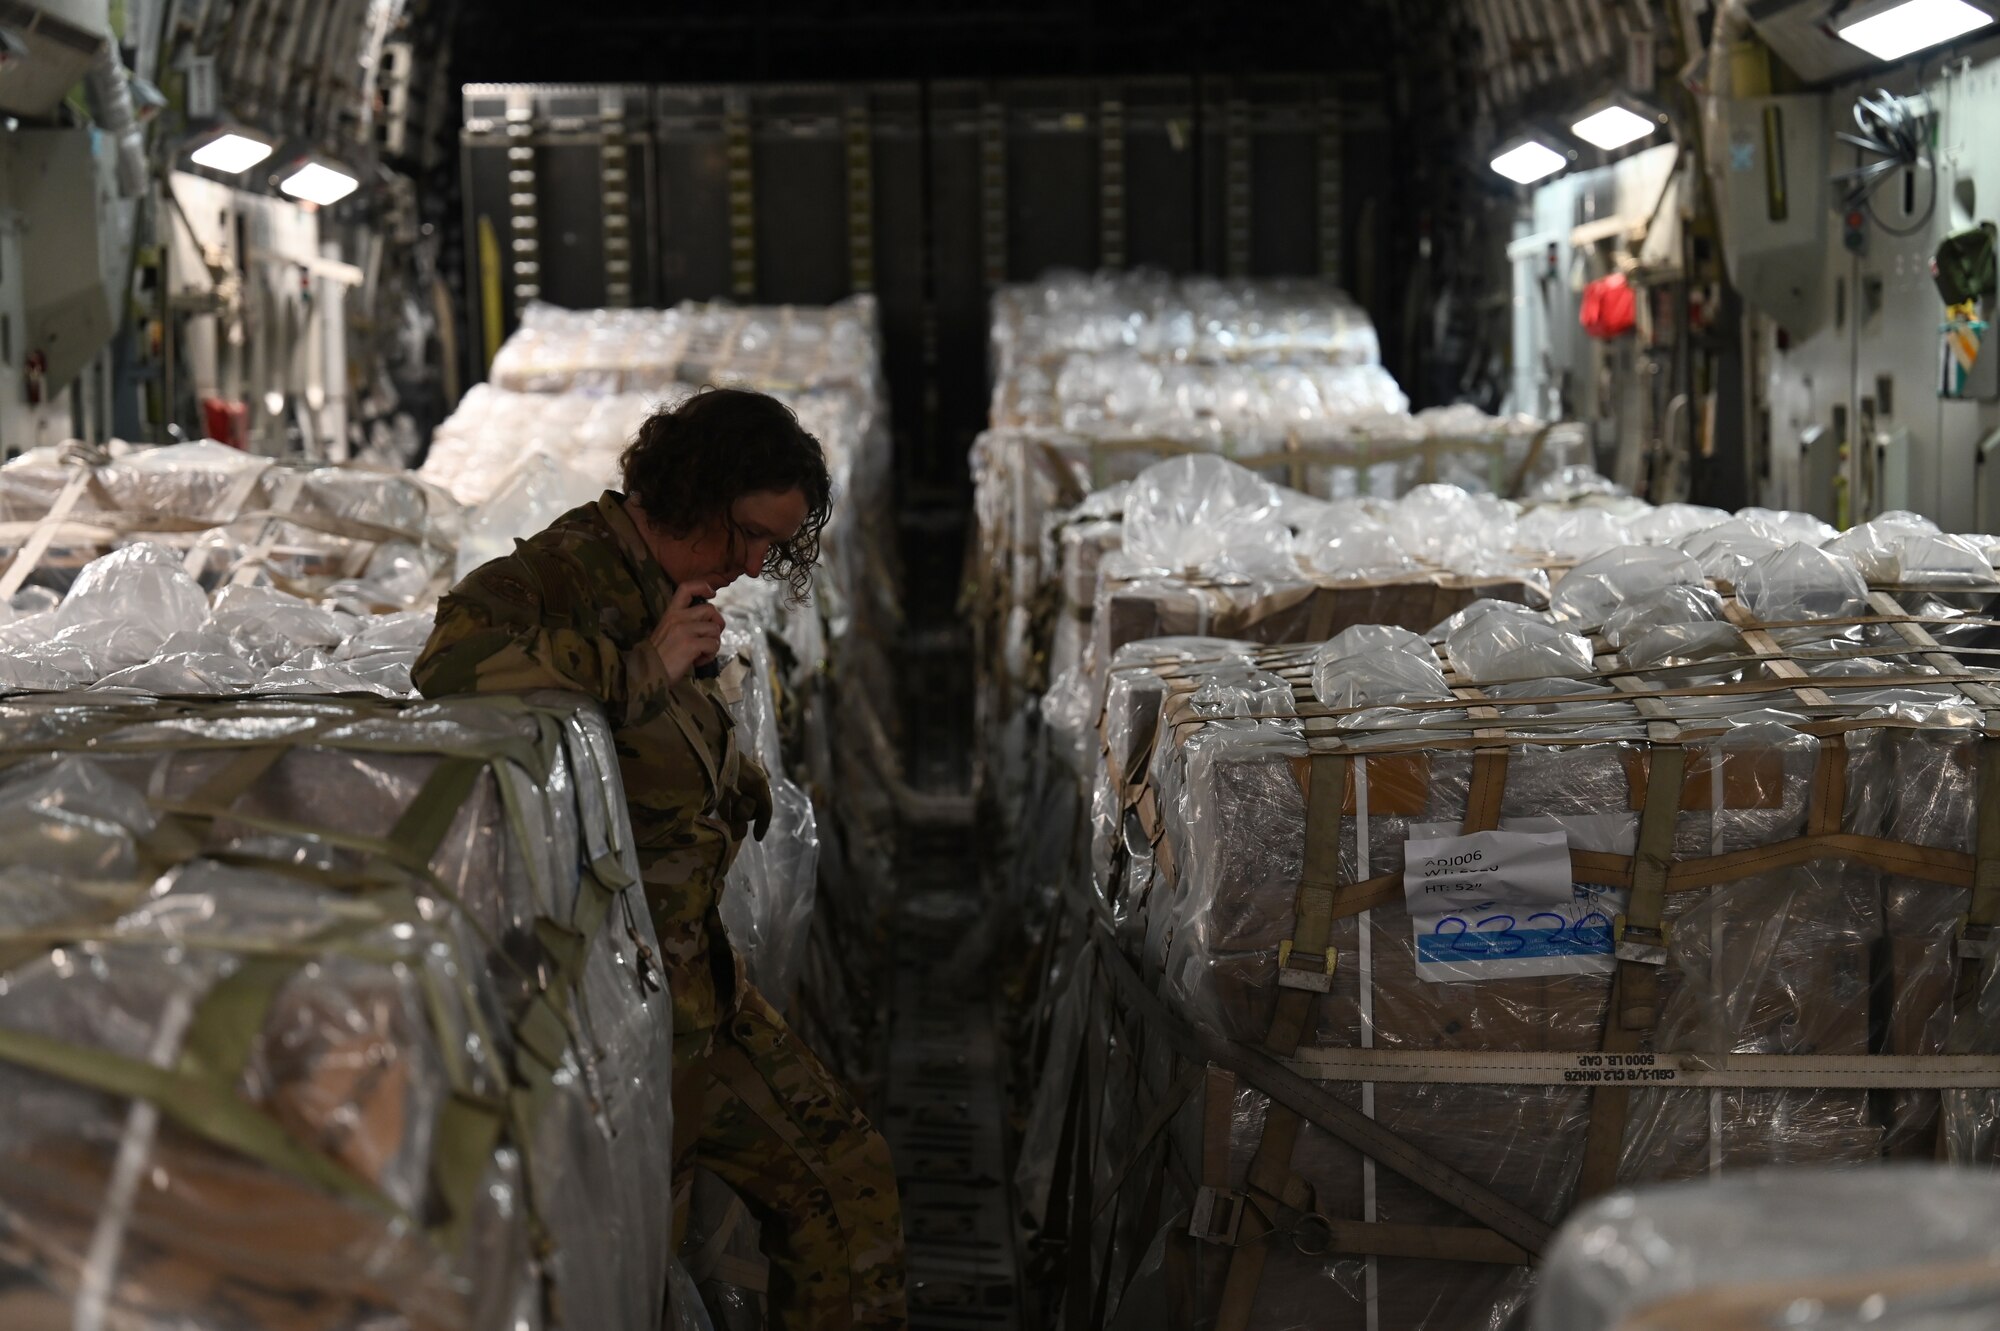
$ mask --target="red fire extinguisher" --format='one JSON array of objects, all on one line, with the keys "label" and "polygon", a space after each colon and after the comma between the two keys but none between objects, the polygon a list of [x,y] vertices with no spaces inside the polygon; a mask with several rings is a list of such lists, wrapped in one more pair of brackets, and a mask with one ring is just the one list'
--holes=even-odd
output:
[{"label": "red fire extinguisher", "polygon": [[1602,340],[1612,340],[1633,330],[1636,320],[1636,296],[1624,273],[1614,273],[1588,283],[1583,291],[1580,318],[1581,325],[1590,336]]}]

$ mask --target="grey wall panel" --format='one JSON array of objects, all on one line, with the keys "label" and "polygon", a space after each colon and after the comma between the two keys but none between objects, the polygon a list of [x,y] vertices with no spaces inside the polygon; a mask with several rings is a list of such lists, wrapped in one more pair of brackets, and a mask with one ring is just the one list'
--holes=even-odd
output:
[{"label": "grey wall panel", "polygon": [[683,299],[704,300],[727,297],[731,291],[727,173],[720,92],[712,89],[661,89],[658,94],[654,132],[657,180],[653,195],[660,303],[668,305]]},{"label": "grey wall panel", "polygon": [[1021,281],[1055,268],[1092,270],[1098,263],[1100,231],[1096,97],[1093,85],[1077,82],[1009,85],[1005,93],[1008,105],[1008,279]]},{"label": "grey wall panel", "polygon": [[487,285],[482,281],[480,236],[482,224],[490,228],[499,249],[501,275],[497,287],[499,305],[498,324],[503,333],[517,325],[518,315],[506,275],[508,224],[508,163],[505,143],[481,139],[461,145],[465,261],[466,269],[465,328],[460,340],[461,382],[469,384],[484,380],[486,368]]},{"label": "grey wall panel", "polygon": [[[1105,101],[1116,101],[1123,119],[1125,264],[1222,274],[1230,265],[1225,183],[1238,185],[1237,256],[1249,274],[1318,272],[1318,80],[1151,77],[1127,80],[939,81],[926,84],[677,86],[626,90],[622,117],[605,115],[604,89],[535,86],[535,218],[539,225],[541,298],[571,306],[606,302],[602,141],[623,126],[631,184],[631,303],[656,305],[739,296],[767,302],[824,303],[850,294],[857,273],[848,217],[856,195],[847,138],[854,107],[866,111],[875,290],[904,486],[961,488],[965,451],[986,417],[991,282],[1029,280],[1052,268],[1092,269],[1102,261],[1106,230],[1101,128]],[[523,87],[467,88],[465,157],[472,356],[481,344],[476,219],[489,216],[504,247],[509,237],[506,117]],[[1347,143],[1344,242],[1364,269],[1370,161],[1388,178],[1379,122]],[[730,173],[731,126],[748,129],[749,213]],[[754,257],[748,269],[732,269],[732,221],[747,216]],[[998,192],[989,189],[983,148],[999,145]],[[502,329],[517,321],[510,273],[503,283]],[[1373,272],[1349,278],[1366,293]]]},{"label": "grey wall panel", "polygon": [[572,137],[567,141],[547,142],[537,147],[537,160],[542,273],[541,299],[568,308],[596,308],[606,304],[602,188],[602,159],[596,138]]},{"label": "grey wall panel", "polygon": [[1319,260],[1317,228],[1317,143],[1312,130],[1273,126],[1254,133],[1251,140],[1252,210],[1250,225],[1250,272],[1258,277],[1315,273]]},{"label": "grey wall panel", "polygon": [[1256,276],[1282,276],[1317,272],[1319,264],[1318,213],[1319,100],[1322,88],[1318,79],[1276,77],[1240,80],[1234,91],[1247,109],[1249,183],[1251,202],[1248,243],[1249,272]]},{"label": "grey wall panel", "polygon": [[1225,233],[1226,131],[1229,91],[1225,82],[1205,78],[1198,82],[1193,108],[1194,116],[1190,130],[1198,197],[1193,214],[1195,233],[1196,272],[1226,273]]},{"label": "grey wall panel", "polygon": [[[928,294],[931,266],[927,243],[925,133],[922,91],[914,85],[890,85],[870,90],[867,101],[870,128],[874,247],[874,280],[898,458],[906,473],[917,466],[932,480],[931,454],[918,444],[927,433],[927,362]],[[949,468],[944,479],[953,479],[963,468]]]},{"label": "grey wall panel", "polygon": [[754,148],[758,183],[755,210],[758,297],[763,300],[799,304],[829,303],[851,292],[846,216],[846,168],[844,144],[837,133],[806,138],[782,134],[757,136]]},{"label": "grey wall panel", "polygon": [[1386,280],[1381,223],[1397,173],[1390,134],[1383,128],[1349,128],[1344,133],[1342,145],[1342,240],[1337,278],[1367,310],[1387,344],[1388,330],[1401,326],[1401,312],[1390,308],[1400,292]]},{"label": "grey wall panel", "polygon": [[1194,117],[1191,82],[1178,80],[1168,84],[1136,84],[1125,87],[1127,199],[1127,252],[1130,265],[1187,274],[1197,268],[1195,151],[1191,136]]},{"label": "grey wall panel", "polygon": [[657,150],[650,124],[643,120],[633,127],[637,134],[627,138],[627,158],[632,176],[628,204],[630,223],[630,258],[632,265],[632,304],[638,308],[662,305],[664,299],[659,268],[659,247]]},{"label": "grey wall panel", "polygon": [[924,474],[953,474],[963,469],[966,450],[986,418],[988,387],[988,300],[982,252],[979,113],[986,91],[977,83],[933,83],[929,96],[929,208],[933,291],[931,313],[934,341],[935,429],[929,441],[930,458],[918,470]]}]

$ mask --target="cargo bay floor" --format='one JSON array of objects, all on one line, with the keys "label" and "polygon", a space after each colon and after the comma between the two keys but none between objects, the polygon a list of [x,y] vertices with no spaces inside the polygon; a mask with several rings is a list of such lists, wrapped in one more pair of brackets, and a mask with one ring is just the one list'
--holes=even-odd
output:
[{"label": "cargo bay floor", "polygon": [[916,797],[899,835],[898,903],[880,1125],[894,1150],[902,1193],[909,1258],[911,1326],[918,1331],[1014,1331],[1020,1321],[1006,1136],[1008,1062],[992,1006],[992,992],[974,956],[984,902],[977,866],[971,862],[969,648],[960,625],[908,632],[901,662],[908,705],[906,777]]}]

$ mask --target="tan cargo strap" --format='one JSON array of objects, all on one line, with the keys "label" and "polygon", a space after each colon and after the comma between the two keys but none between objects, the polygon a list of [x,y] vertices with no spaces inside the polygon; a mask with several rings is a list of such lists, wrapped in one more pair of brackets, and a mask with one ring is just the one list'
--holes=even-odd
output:
[{"label": "tan cargo strap", "polygon": [[1399,1224],[1336,1219],[1315,1212],[1302,1215],[1292,1231],[1294,1249],[1309,1257],[1334,1254],[1524,1266],[1533,1264],[1533,1255],[1487,1228],[1468,1226]]},{"label": "tan cargo strap", "polygon": [[1265,1054],[1208,1032],[1191,1028],[1148,989],[1110,937],[1100,931],[1095,941],[1106,972],[1115,980],[1128,1003],[1187,1057],[1214,1063],[1348,1146],[1372,1158],[1435,1197],[1483,1223],[1533,1255],[1544,1249],[1552,1231],[1547,1223],[1435,1158],[1435,1153],[1412,1144]]},{"label": "tan cargo strap", "polygon": [[1508,497],[1516,497],[1522,494],[1528,478],[1539,460],[1557,423],[1551,421],[1538,429],[1532,437],[1523,459],[1508,482],[1504,495]]},{"label": "tan cargo strap", "polygon": [[251,585],[276,544],[283,527],[305,484],[306,471],[289,468],[279,479],[273,496],[271,513],[264,518],[260,534],[229,575],[229,584],[237,586]]},{"label": "tan cargo strap", "polygon": [[[1960,685],[1992,681],[1993,675],[1957,672],[1832,677],[1816,680],[1812,691],[1827,695],[1829,701],[1795,705],[1794,709],[1808,714],[1835,705],[1830,697],[1841,693],[1918,686]],[[1574,717],[1506,717],[1506,713],[1561,704],[1635,702],[1633,694],[1616,699],[1601,692],[1552,691],[1529,697],[1486,698],[1481,705],[1498,711],[1509,728],[1526,726],[1575,727]],[[1331,708],[1314,701],[1304,665],[1259,665],[1289,678],[1295,693],[1295,711],[1310,735],[1337,735],[1340,720],[1373,709],[1366,706]],[[1701,700],[1772,694],[1796,695],[1800,689],[1790,682],[1761,678],[1749,678],[1731,682],[1647,689],[1642,697],[1655,700],[1684,698]],[[1463,697],[1397,703],[1397,710],[1414,716],[1465,709]],[[1582,684],[1636,675],[1623,668],[1576,676],[1571,682]],[[1204,715],[1202,721],[1261,719],[1257,713],[1223,712]],[[1544,677],[1486,681],[1485,688],[1522,683],[1552,683]],[[1868,654],[1872,658],[1911,654],[1906,652],[1878,651]],[[1427,724],[1446,730],[1453,719],[1446,717]],[[1716,660],[1702,665],[1726,665],[1728,661]],[[1869,727],[1887,723],[1869,718]],[[1741,658],[1746,664],[1763,658]]]},{"label": "tan cargo strap", "polygon": [[412,1223],[390,1199],[338,1161],[298,1143],[278,1121],[237,1095],[235,1087],[208,1076],[167,1069],[98,1048],[86,1048],[23,1031],[0,1028],[0,1060],[109,1095],[149,1102],[177,1124],[205,1140],[385,1214]]},{"label": "tan cargo strap", "polygon": [[[1641,813],[1626,919],[1615,940],[1617,961],[1599,1056],[1608,1068],[1615,1059],[1623,1070],[1634,1070],[1628,1066],[1658,1022],[1659,974],[1668,959],[1664,929],[1664,899],[1672,866],[1673,843],[1682,795],[1686,751],[1679,744],[1655,744],[1649,750],[1646,794]],[[1608,1191],[1616,1180],[1630,1104],[1630,1085],[1616,1081],[1599,1082],[1593,1093],[1575,1199],[1580,1200]]]},{"label": "tan cargo strap", "polygon": [[711,1277],[720,1283],[740,1288],[753,1293],[764,1294],[768,1291],[768,1265],[762,1261],[755,1261],[732,1254],[724,1254],[716,1259]]},{"label": "tan cargo strap", "polygon": [[1224,1190],[1228,1187],[1234,1110],[1237,1082],[1236,1074],[1226,1069],[1209,1064],[1205,1069],[1202,1153],[1200,1165],[1202,1187]]},{"label": "tan cargo strap", "polygon": [[1651,748],[1645,803],[1641,814],[1626,922],[1615,943],[1622,1002],[1611,1019],[1629,1031],[1651,1031],[1658,1017],[1658,970],[1668,960],[1663,926],[1664,901],[1670,869],[1685,766],[1685,750],[1676,744]]},{"label": "tan cargo strap", "polygon": [[1969,911],[1960,932],[1957,951],[1961,959],[1955,996],[1955,1007],[1962,1013],[1976,1002],[1985,977],[1990,975],[1995,951],[1995,927],[2000,924],[2000,739],[1988,738],[1981,743],[1978,756],[1976,845]]},{"label": "tan cargo strap", "polygon": [[1584,1086],[1659,1086],[1681,1088],[1979,1089],[2000,1088],[2000,1054],[1874,1055],[1805,1055],[1675,1052],[1610,1055],[1596,1052],[1460,1051],[1317,1048],[1302,1051],[1282,1063],[1301,1075],[1319,1081],[1454,1085]]},{"label": "tan cargo strap", "polygon": [[1463,830],[1466,834],[1497,829],[1505,790],[1505,781],[1509,755],[1505,748],[1482,748],[1475,750],[1468,792],[1467,812]]},{"label": "tan cargo strap", "polygon": [[[698,1284],[713,1279],[723,1279],[718,1268],[728,1246],[741,1224],[750,1217],[741,1196],[731,1190],[728,1208],[703,1245],[685,1264],[690,1278]],[[730,1280],[725,1283],[739,1284],[743,1282]]]},{"label": "tan cargo strap", "polygon": [[[1847,750],[1844,736],[1836,735],[1821,739],[1815,770],[1805,832],[1810,838],[1838,835],[1843,821],[1846,799]],[[1723,760],[1719,752],[1712,760],[1719,765]]]},{"label": "tan cargo strap", "polygon": [[[1889,592],[1878,588],[1870,591],[1868,598],[1871,608],[1879,612],[1879,622],[1890,623],[1903,640],[1924,651],[1923,660],[1935,668],[1947,671],[1957,670],[1961,664],[1959,655],[1969,650],[1985,652],[1992,649],[1945,648],[1923,625],[1941,622],[1934,617],[1910,615]],[[1961,683],[1958,687],[1965,696],[1986,711],[1990,719],[1992,709],[2000,708],[2000,692],[1991,684]],[[1982,627],[1994,627],[1993,623],[1972,616],[1955,621],[1944,621],[1958,625],[1977,624]]]},{"label": "tan cargo strap", "polygon": [[1311,1015],[1314,995],[1331,991],[1336,956],[1330,942],[1336,901],[1342,885],[1339,844],[1343,810],[1350,769],[1346,756],[1322,754],[1312,760],[1308,798],[1304,874],[1295,899],[1295,923],[1292,937],[1281,944],[1275,975],[1279,988],[1265,1048],[1283,1058],[1299,1047]]},{"label": "tan cargo strap", "polygon": [[1093,1221],[1100,1218],[1120,1192],[1127,1177],[1195,1092],[1203,1086],[1208,1069],[1191,1064],[1155,1105],[1137,1131],[1122,1163],[1111,1173],[1111,1180],[1092,1214]]},{"label": "tan cargo strap", "polygon": [[1668,874],[1668,892],[1696,890],[1797,866],[1820,859],[1846,859],[1890,873],[1956,887],[1970,887],[1974,874],[1974,858],[1964,853],[1903,843],[1866,835],[1837,832],[1789,839],[1766,846],[1673,863]]},{"label": "tan cargo strap", "polygon": [[[1815,837],[1803,836],[1765,846],[1671,863],[1664,891],[1671,894],[1702,890],[1827,859],[1849,861],[1888,873],[1953,888],[1971,888],[1974,879],[1974,856],[1934,847],[1917,846],[1854,833],[1833,833]],[[1331,904],[1330,915],[1336,921],[1403,901],[1403,872],[1393,871],[1361,882],[1344,884]],[[1634,857],[1571,849],[1570,854],[1572,881],[1621,888],[1629,887],[1634,875]]]},{"label": "tan cargo strap", "polygon": [[0,603],[8,602],[23,586],[40,562],[60,527],[94,478],[93,469],[79,465],[71,474],[46,515],[37,520],[28,540],[0,576]]},{"label": "tan cargo strap", "polygon": [[[1623,1152],[1625,1128],[1629,1112],[1631,1090],[1629,1085],[1604,1084],[1591,1091],[1589,1115],[1573,1205],[1609,1191],[1615,1184]],[[1646,1032],[1628,1028],[1618,1015],[1624,1010],[1624,990],[1630,972],[1648,968],[1622,963],[1614,974],[1604,1032],[1600,1046],[1604,1060],[1629,1059],[1638,1052]]]},{"label": "tan cargo strap", "polygon": [[1298,1114],[1273,1102],[1267,1106],[1263,1130],[1247,1177],[1248,1191],[1236,1210],[1239,1217],[1215,1320],[1216,1331],[1248,1331],[1252,1324],[1253,1307],[1270,1247],[1264,1240],[1278,1228],[1276,1209],[1263,1199],[1272,1198],[1282,1203],[1289,1186],[1296,1183],[1290,1172],[1290,1160],[1295,1149],[1300,1121]]}]

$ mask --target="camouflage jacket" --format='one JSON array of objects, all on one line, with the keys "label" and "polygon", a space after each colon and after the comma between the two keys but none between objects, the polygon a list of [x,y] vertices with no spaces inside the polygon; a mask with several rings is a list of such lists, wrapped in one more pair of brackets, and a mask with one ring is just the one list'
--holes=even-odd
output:
[{"label": "camouflage jacket", "polygon": [[690,678],[671,687],[648,637],[672,599],[674,585],[651,554],[614,491],[595,502],[572,511],[504,557],[480,566],[441,600],[435,629],[413,669],[416,686],[427,697],[556,688],[587,693],[605,703],[612,723],[645,891],[661,947],[674,1005],[676,1063],[701,1055],[714,1029],[735,1013],[744,974],[716,913],[724,875],[753,823],[760,836],[771,811],[769,782],[754,758],[740,749],[715,683]]}]

